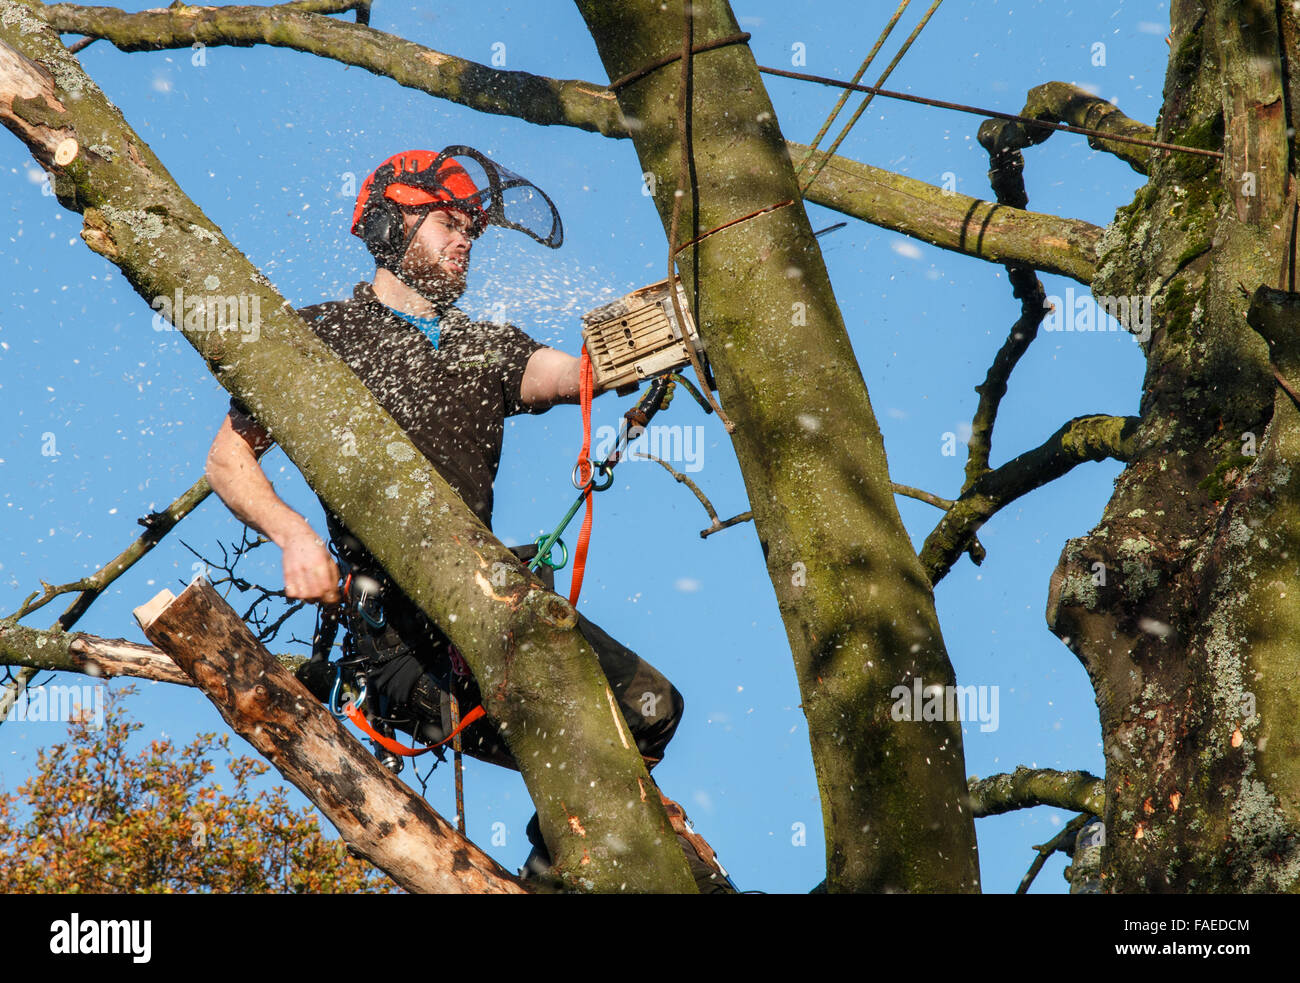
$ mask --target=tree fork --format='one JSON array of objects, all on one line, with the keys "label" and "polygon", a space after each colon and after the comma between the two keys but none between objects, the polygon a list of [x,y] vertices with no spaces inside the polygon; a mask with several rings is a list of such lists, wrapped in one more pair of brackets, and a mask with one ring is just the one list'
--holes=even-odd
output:
[{"label": "tree fork", "polygon": [[245,402],[333,511],[363,540],[400,586],[451,637],[481,684],[489,717],[501,727],[536,806],[556,872],[573,888],[595,891],[692,892],[696,889],[660,801],[645,793],[650,776],[613,703],[595,655],[576,629],[576,613],[566,601],[549,591],[473,515],[350,371],[189,199],[34,10],[34,0],[0,0],[0,120],[20,138],[47,172],[60,203],[84,215],[82,239],[118,267],[142,297],[244,293],[261,312],[221,331],[178,325],[222,386]]}]

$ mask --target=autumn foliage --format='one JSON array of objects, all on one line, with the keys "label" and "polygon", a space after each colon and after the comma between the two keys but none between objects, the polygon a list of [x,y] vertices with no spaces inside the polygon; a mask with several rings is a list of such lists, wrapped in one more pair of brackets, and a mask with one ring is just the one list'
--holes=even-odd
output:
[{"label": "autumn foliage", "polygon": [[[258,792],[251,783],[269,769],[260,760],[231,754],[228,734],[203,733],[179,751],[170,740],[156,740],[132,757],[127,749],[130,736],[145,725],[128,717],[124,697],[133,690],[129,686],[107,700],[102,729],[95,729],[88,718],[71,722],[67,741],[39,751],[35,773],[13,794],[0,793],[0,892],[9,893],[264,893],[372,893],[398,890],[381,872],[348,854],[343,842],[324,837],[311,810],[294,811],[282,786]],[[228,758],[229,792],[213,779],[217,752]]]}]

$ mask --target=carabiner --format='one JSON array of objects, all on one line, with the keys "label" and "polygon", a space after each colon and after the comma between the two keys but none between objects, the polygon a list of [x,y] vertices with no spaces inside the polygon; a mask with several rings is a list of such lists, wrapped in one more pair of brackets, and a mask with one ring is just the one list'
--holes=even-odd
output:
[{"label": "carabiner", "polygon": [[[567,547],[562,539],[557,537],[549,549],[544,553],[540,552],[549,536],[541,535],[535,542],[539,552],[533,559],[532,569],[536,569],[536,565],[545,565],[554,570],[562,569],[567,565],[569,557]],[[556,545],[560,547],[563,557],[557,562],[552,559],[551,554]]]},{"label": "carabiner", "polygon": [[[602,491],[607,489],[613,485],[613,477],[612,468],[607,461],[594,464],[580,460],[575,464],[571,477],[571,482],[581,493],[589,490]],[[579,478],[579,470],[585,462],[593,469],[593,473],[586,483],[581,482]],[[600,484],[596,483],[596,473],[604,475],[606,480]]]},{"label": "carabiner", "polygon": [[[328,709],[335,718],[341,720],[347,719],[346,706],[341,705],[342,695],[342,666],[336,663],[336,673],[334,682],[331,689],[328,705]],[[359,708],[365,701],[368,687],[367,683],[363,681],[360,694],[351,703]]]},{"label": "carabiner", "polygon": [[335,678],[331,688],[328,707],[332,715],[337,719],[346,719],[339,702],[341,696],[342,682],[342,667],[336,664],[335,669]]},{"label": "carabiner", "polygon": [[[352,586],[357,589],[356,607],[363,618],[371,627],[378,631],[383,629],[386,624],[386,616],[384,612],[382,597],[382,585],[373,578],[363,574],[352,577]],[[370,608],[373,601],[377,616],[371,614]]]}]

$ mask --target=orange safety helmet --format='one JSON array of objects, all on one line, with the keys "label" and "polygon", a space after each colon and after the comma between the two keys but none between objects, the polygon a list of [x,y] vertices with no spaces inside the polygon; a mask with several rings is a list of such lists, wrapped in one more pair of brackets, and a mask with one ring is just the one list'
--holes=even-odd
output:
[{"label": "orange safety helmet", "polygon": [[556,249],[562,242],[563,232],[559,214],[548,197],[535,186],[470,147],[451,146],[438,153],[426,150],[411,150],[389,157],[367,177],[359,192],[352,219],[351,232],[364,240],[379,265],[397,269],[414,234],[405,236],[400,207],[427,209],[454,208],[467,214],[472,222],[470,236],[478,237],[489,223],[522,231],[543,244]]}]

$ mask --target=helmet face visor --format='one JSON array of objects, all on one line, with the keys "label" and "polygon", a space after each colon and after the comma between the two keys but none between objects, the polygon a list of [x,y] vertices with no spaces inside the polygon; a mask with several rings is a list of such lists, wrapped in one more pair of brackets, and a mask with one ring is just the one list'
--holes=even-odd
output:
[{"label": "helmet face visor", "polygon": [[549,248],[558,248],[563,242],[563,227],[558,211],[548,196],[532,183],[470,147],[452,145],[436,155],[429,151],[409,151],[389,159],[366,180],[354,211],[352,232],[365,238],[363,219],[374,206],[373,194],[408,208],[443,207],[460,209],[473,220],[472,234],[478,236],[488,224],[520,231]]},{"label": "helmet face visor", "polygon": [[558,211],[548,196],[528,180],[493,161],[472,148],[461,146],[447,147],[439,156],[438,166],[421,173],[441,177],[440,190],[433,192],[436,198],[468,212],[473,217],[482,214],[486,223],[522,232],[549,248],[558,248],[563,242],[563,227]]}]

